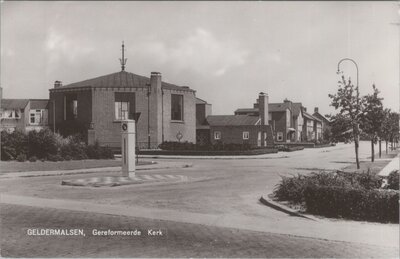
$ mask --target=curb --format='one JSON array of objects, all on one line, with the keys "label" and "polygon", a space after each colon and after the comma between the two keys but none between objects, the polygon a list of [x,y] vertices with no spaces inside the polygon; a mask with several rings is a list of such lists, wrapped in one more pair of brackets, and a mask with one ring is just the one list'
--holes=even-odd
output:
[{"label": "curb", "polygon": [[[0,179],[19,178],[39,177],[46,176],[62,176],[71,175],[86,174],[90,174],[108,172],[117,172],[121,170],[119,165],[116,167],[109,167],[108,170],[101,170],[104,168],[92,168],[84,169],[64,170],[60,170],[59,173],[51,173],[55,171],[46,171],[24,172],[9,172],[2,175],[0,173]],[[187,163],[177,166],[164,166],[154,167],[136,168],[136,171],[140,171],[159,170],[177,168],[188,168],[193,167],[193,164]],[[42,172],[42,174],[36,173],[34,172]]]},{"label": "curb", "polygon": [[259,200],[261,203],[276,210],[283,212],[291,216],[300,217],[304,218],[309,220],[318,221],[317,219],[307,216],[306,216],[302,214],[297,211],[280,204],[268,198],[264,198],[262,195]]}]

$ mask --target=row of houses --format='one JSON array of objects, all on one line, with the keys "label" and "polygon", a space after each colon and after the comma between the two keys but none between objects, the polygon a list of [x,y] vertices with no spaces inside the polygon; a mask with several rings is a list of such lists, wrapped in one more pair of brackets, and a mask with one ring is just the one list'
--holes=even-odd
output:
[{"label": "row of houses", "polygon": [[306,108],[300,103],[293,102],[286,99],[281,103],[269,103],[269,99],[267,94],[261,92],[258,98],[251,108],[239,108],[235,110],[233,115],[211,115],[211,105],[199,98],[196,105],[197,113],[197,142],[202,143],[210,142],[214,144],[220,141],[224,143],[234,143],[239,144],[245,142],[258,147],[267,146],[282,143],[292,143],[319,142],[324,140],[324,133],[329,127],[329,120],[319,113],[318,107],[315,107],[313,114],[308,113]]},{"label": "row of houses", "polygon": [[49,99],[1,99],[1,130],[11,131],[18,130],[22,131],[39,130],[43,128],[49,128],[64,135],[69,135],[79,133],[86,137],[89,144],[97,141],[102,145],[107,145],[116,148],[120,147],[120,121],[127,119],[135,119],[137,128],[137,143],[140,148],[157,148],[163,141],[184,141],[203,144],[228,143],[247,143],[253,146],[262,147],[272,146],[277,143],[314,141],[323,139],[323,133],[329,122],[325,117],[318,113],[318,107],[311,115],[301,103],[285,100],[281,103],[269,103],[268,94],[260,93],[252,108],[239,108],[231,115],[212,115],[212,105],[196,96],[196,91],[187,86],[180,86],[163,82],[161,72],[152,72],[148,78],[128,72],[123,69],[119,72],[69,84],[63,85],[61,81],[56,81],[49,91]]}]

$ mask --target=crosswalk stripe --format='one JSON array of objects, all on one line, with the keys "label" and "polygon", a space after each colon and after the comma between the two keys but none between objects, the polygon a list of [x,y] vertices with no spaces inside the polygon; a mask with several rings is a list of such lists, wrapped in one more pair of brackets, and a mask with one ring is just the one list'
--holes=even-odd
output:
[{"label": "crosswalk stripe", "polygon": [[158,179],[165,179],[165,177],[161,175],[155,174],[157,175],[151,175],[154,177]]},{"label": "crosswalk stripe", "polygon": [[148,175],[142,175],[140,176],[146,180],[154,180],[154,178],[152,176]]}]

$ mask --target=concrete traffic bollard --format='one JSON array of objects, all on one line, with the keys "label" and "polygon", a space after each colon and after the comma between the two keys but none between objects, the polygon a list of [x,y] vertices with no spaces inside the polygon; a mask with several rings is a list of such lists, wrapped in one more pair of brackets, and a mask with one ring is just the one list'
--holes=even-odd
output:
[{"label": "concrete traffic bollard", "polygon": [[125,120],[121,121],[121,129],[122,141],[121,145],[122,153],[122,175],[125,176],[130,177],[134,177],[135,175],[135,140],[136,136],[135,127],[135,121],[133,120]]}]

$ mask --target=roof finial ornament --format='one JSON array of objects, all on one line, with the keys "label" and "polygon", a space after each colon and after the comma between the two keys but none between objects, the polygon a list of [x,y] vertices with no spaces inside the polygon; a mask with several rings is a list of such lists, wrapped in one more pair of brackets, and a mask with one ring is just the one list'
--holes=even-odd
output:
[{"label": "roof finial ornament", "polygon": [[122,41],[122,58],[119,59],[121,64],[121,71],[125,71],[125,65],[127,61],[127,58],[124,58],[124,41]]}]

